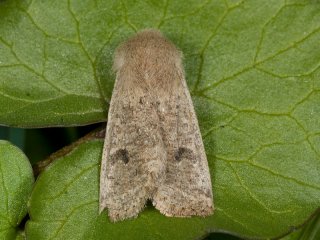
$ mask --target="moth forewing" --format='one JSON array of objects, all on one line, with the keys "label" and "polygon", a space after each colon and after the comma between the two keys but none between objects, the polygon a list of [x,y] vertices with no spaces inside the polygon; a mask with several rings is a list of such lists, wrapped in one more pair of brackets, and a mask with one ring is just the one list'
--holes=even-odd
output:
[{"label": "moth forewing", "polygon": [[114,62],[114,68],[116,72],[116,80],[110,105],[100,176],[100,212],[107,207],[110,220],[115,221],[137,216],[144,207],[147,200],[152,200],[154,206],[162,213],[168,216],[206,216],[212,214],[213,210],[212,189],[208,165],[196,116],[184,76],[181,60],[181,54],[172,43],[165,39],[159,31],[151,30],[146,30],[141,32],[121,45],[116,52]]}]

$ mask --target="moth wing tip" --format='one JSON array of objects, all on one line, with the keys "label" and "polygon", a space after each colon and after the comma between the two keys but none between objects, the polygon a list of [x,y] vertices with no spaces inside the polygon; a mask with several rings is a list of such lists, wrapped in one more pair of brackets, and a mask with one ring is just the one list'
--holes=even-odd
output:
[{"label": "moth wing tip", "polygon": [[99,206],[99,215],[107,208],[104,202],[102,201],[100,201]]},{"label": "moth wing tip", "polygon": [[99,207],[99,216],[104,210],[104,208]]},{"label": "moth wing tip", "polygon": [[161,213],[168,217],[190,217],[194,216],[205,217],[213,215],[214,211],[214,206],[212,202],[212,199],[210,199],[212,204],[203,202],[201,203],[186,204],[186,205],[182,207],[178,207],[174,204],[170,204],[160,201],[161,202],[153,201],[153,203],[154,207],[160,211],[160,213]]}]

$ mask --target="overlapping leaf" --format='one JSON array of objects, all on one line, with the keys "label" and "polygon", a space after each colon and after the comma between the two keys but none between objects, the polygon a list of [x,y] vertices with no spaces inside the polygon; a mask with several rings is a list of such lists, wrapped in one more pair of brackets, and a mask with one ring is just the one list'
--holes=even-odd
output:
[{"label": "overlapping leaf", "polygon": [[19,225],[22,220],[27,214],[27,204],[33,185],[34,178],[30,163],[23,153],[16,147],[5,141],[0,141],[0,239],[16,239],[16,237],[22,236],[20,232]]},{"label": "overlapping leaf", "polygon": [[102,144],[98,142],[91,142],[80,146],[70,155],[59,161],[44,173],[38,181],[30,209],[32,219],[28,228],[28,234],[46,239],[76,236],[76,239],[104,239],[108,236],[132,240],[139,231],[146,240],[151,236],[161,239],[179,239],[198,238],[210,231],[227,231],[250,237],[273,237],[283,234],[306,220],[320,205],[320,50],[320,4],[315,0],[265,1],[163,1],[4,1],[0,5],[0,124],[27,126],[79,125],[105,120],[114,77],[111,73],[112,53],[118,44],[136,31],[145,28],[158,28],[183,51],[187,82],[192,94],[205,144],[213,182],[216,211],[214,216],[203,219],[197,218],[185,219],[165,218],[149,207],[137,220],[110,225],[105,215],[97,216],[98,167]]}]

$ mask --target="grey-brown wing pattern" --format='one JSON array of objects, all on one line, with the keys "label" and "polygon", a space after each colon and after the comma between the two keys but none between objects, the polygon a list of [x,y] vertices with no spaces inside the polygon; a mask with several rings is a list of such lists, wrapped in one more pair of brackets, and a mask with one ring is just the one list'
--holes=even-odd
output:
[{"label": "grey-brown wing pattern", "polygon": [[117,78],[110,105],[103,157],[102,162],[100,180],[100,211],[107,208],[111,220],[115,221],[137,216],[144,206],[147,199],[151,199],[156,208],[168,216],[187,216],[198,215],[202,216],[211,215],[213,208],[211,182],[206,158],[197,120],[190,95],[185,81],[181,59],[181,54],[174,45],[164,38],[160,32],[147,30],[140,33],[126,42],[118,48],[114,64],[117,74]]},{"label": "grey-brown wing pattern", "polygon": [[159,119],[149,95],[137,88],[130,88],[130,84],[126,84],[123,78],[121,82],[117,82],[114,90],[114,94],[111,101],[115,101],[109,111],[107,131],[106,132],[105,144],[102,162],[100,181],[100,211],[107,207],[110,220],[115,221],[137,216],[138,214],[145,205],[146,199],[151,199],[158,181],[165,176],[165,172],[166,152],[164,148],[158,125]]},{"label": "grey-brown wing pattern", "polygon": [[161,212],[168,216],[190,216],[194,215],[205,216],[212,214],[213,210],[212,193],[211,182],[205,153],[203,144],[191,98],[187,88],[186,83],[183,77],[183,73],[179,73],[180,80],[174,88],[174,93],[169,101],[163,103],[165,111],[162,114],[161,128],[164,132],[163,136],[163,140],[167,149],[166,176],[165,180],[159,188],[153,199],[156,207]]}]

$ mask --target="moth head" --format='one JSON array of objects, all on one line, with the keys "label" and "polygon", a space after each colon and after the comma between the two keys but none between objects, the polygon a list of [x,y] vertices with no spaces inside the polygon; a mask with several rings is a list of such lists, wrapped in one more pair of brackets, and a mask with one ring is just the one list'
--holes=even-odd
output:
[{"label": "moth head", "polygon": [[136,35],[132,37],[127,41],[121,44],[116,50],[114,60],[113,70],[117,72],[124,66],[131,63],[135,63],[140,66],[146,61],[146,63],[154,63],[159,62],[159,59],[163,59],[162,62],[173,63],[173,64],[181,66],[181,62],[182,54],[175,46],[175,45],[165,38],[160,31],[151,29],[147,29],[137,33]]}]

